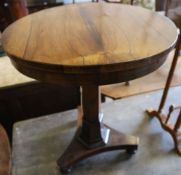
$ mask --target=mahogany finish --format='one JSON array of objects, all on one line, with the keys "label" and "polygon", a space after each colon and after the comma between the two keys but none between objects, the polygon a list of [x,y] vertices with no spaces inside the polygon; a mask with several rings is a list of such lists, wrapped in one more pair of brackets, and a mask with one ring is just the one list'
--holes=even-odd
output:
[{"label": "mahogany finish", "polygon": [[3,46],[5,50],[10,57],[13,64],[19,71],[26,75],[42,81],[53,83],[72,85],[82,85],[82,95],[83,121],[67,151],[63,154],[58,163],[62,171],[68,171],[70,167],[80,160],[97,153],[105,151],[119,149],[123,149],[132,154],[137,149],[138,143],[138,138],[136,137],[119,134],[110,128],[103,125],[99,120],[99,85],[128,81],[145,75],[155,70],[162,65],[165,60],[168,53],[175,45],[177,37],[177,30],[174,24],[170,20],[151,11],[139,7],[135,7],[128,5],[101,3],[87,3],[85,4],[69,5],[45,10],[25,17],[10,26],[3,34]]},{"label": "mahogany finish", "polygon": [[[56,83],[71,83],[80,85],[94,82],[99,85],[129,80],[139,77],[151,72],[159,67],[164,62],[165,57],[175,44],[177,36],[176,28],[172,22],[153,12],[142,8],[118,4],[96,3],[86,4],[72,5],[57,7],[41,11],[23,18],[10,26],[3,34],[3,46],[8,55],[12,58],[14,64],[19,71],[31,77],[41,80]],[[149,62],[149,67],[145,67]]]}]

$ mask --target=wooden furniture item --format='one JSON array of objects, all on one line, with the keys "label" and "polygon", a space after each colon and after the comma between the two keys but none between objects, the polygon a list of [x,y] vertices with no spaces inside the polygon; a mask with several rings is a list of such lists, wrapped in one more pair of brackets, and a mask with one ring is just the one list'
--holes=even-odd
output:
[{"label": "wooden furniture item", "polygon": [[175,45],[178,34],[175,25],[168,19],[148,10],[138,7],[127,5],[104,3],[86,3],[52,8],[26,16],[9,27],[3,34],[2,40],[4,49],[10,57],[13,64],[19,71],[26,75],[45,82],[78,86],[82,86],[82,100],[83,118],[81,126],[78,129],[71,143],[65,152],[58,161],[61,171],[68,171],[77,162],[87,157],[101,152],[121,149],[125,150],[129,153],[133,153],[138,148],[138,138],[120,133],[101,123],[99,117],[99,85],[102,85],[128,81],[145,75],[155,70],[163,64],[169,52]]},{"label": "wooden furniture item", "polygon": [[[181,107],[179,104],[178,106],[172,105],[170,106],[168,114],[165,114],[163,111],[164,106],[167,98],[168,93],[173,77],[173,76],[177,63],[180,54],[181,42],[181,35],[179,35],[179,39],[178,39],[174,56],[173,60],[167,79],[163,93],[158,110],[150,109],[149,109],[146,111],[149,116],[152,117],[157,117],[160,122],[163,129],[169,133],[172,137],[174,141],[174,146],[176,151],[180,156],[181,154],[181,139],[180,137],[181,133],[179,130],[179,129],[181,125]],[[168,17],[172,19],[179,29],[181,30],[181,1],[177,0],[165,0],[162,2],[158,0],[157,1],[157,3],[159,3],[165,7],[165,13]],[[173,125],[171,121],[170,123],[170,120],[172,113],[176,110],[180,110],[176,121]],[[159,4],[156,5],[160,8]]]},{"label": "wooden furniture item", "polygon": [[[168,76],[163,93],[160,104],[158,110],[149,109],[146,111],[149,116],[152,117],[157,117],[160,122],[163,129],[169,133],[172,137],[174,141],[175,150],[176,150],[179,155],[181,155],[181,139],[180,137],[181,133],[179,130],[179,129],[181,125],[181,106],[176,106],[172,105],[170,106],[168,114],[164,114],[163,109],[165,104],[169,89],[173,76],[177,63],[179,56],[179,52],[181,44],[181,35],[179,35],[179,38],[177,42],[177,45],[173,60]],[[180,110],[179,114],[175,123],[176,124],[170,124],[172,123],[168,121],[171,117],[171,115],[174,110]]]},{"label": "wooden furniture item", "polygon": [[10,147],[7,135],[4,129],[0,123],[0,175],[10,175],[11,158],[10,154],[11,155]]}]

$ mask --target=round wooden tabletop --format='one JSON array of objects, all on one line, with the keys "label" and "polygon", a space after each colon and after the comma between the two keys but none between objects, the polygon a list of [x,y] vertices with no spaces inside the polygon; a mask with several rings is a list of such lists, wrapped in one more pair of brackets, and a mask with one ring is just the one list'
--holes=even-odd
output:
[{"label": "round wooden tabletop", "polygon": [[169,19],[154,12],[140,7],[120,4],[100,3],[88,3],[84,4],[70,5],[57,7],[45,10],[32,14],[21,19],[8,27],[3,34],[2,40],[4,49],[10,57],[16,68],[21,72],[29,76],[39,80],[57,83],[58,82],[80,84],[92,83],[103,84],[113,83],[130,80],[142,76],[151,72],[158,68],[164,61],[167,54],[174,46],[178,36],[177,29],[173,23]]}]

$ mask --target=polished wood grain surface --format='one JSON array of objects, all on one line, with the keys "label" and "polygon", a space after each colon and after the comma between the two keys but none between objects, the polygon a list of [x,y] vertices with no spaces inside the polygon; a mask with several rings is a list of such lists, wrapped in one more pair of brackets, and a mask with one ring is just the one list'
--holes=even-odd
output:
[{"label": "polished wood grain surface", "polygon": [[[50,9],[39,12],[23,18],[12,25],[3,33],[3,47],[10,57],[13,64],[18,70],[24,74],[39,80],[51,83],[66,84],[70,84],[82,86],[82,107],[83,111],[82,122],[77,131],[75,138],[58,161],[58,165],[63,172],[68,172],[71,167],[77,162],[90,156],[101,152],[122,149],[131,154],[137,150],[138,142],[138,138],[132,136],[131,140],[126,136],[124,136],[124,142],[120,142],[119,135],[111,129],[100,123],[99,114],[99,85],[128,81],[145,75],[155,70],[163,64],[169,51],[175,46],[178,34],[175,25],[167,18],[145,9],[128,5],[100,3],[86,3],[88,4],[69,5]],[[76,153],[74,159],[70,160],[69,155],[74,155]]]},{"label": "polished wood grain surface", "polygon": [[131,61],[137,61],[160,53],[168,49],[175,44],[175,41],[177,34],[176,28],[172,22],[157,14],[140,7],[132,7],[128,5],[99,3],[90,3],[92,4],[70,5],[49,9],[27,16],[10,26],[3,34],[3,44],[4,48],[9,55],[29,61],[52,64],[67,66],[78,66],[101,65],[105,65],[117,63],[121,63]]},{"label": "polished wood grain surface", "polygon": [[13,24],[3,33],[3,46],[5,50],[11,58],[14,65],[19,71],[26,75],[39,80],[53,83],[68,84],[80,85],[94,83],[101,85],[121,82],[131,80],[145,75],[157,69],[165,61],[167,53],[174,47],[177,37],[177,30],[174,24],[167,18],[145,9],[128,5],[100,3],[85,3],[87,4],[70,5],[44,10],[25,17]]}]

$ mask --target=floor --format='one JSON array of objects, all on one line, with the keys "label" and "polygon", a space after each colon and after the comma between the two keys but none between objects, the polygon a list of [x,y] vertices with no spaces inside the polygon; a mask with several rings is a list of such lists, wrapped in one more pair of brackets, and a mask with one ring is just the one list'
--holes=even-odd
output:
[{"label": "floor", "polygon": [[[159,123],[156,118],[151,120],[145,113],[145,109],[152,107],[157,108],[161,97],[162,91],[157,91],[153,92],[130,97],[121,100],[109,101],[101,105],[101,110],[105,114],[103,122],[119,131],[132,135],[139,136],[140,140],[139,148],[135,155],[129,157],[124,151],[116,151],[104,153],[91,157],[81,162],[74,166],[70,174],[75,175],[137,175],[181,175],[181,158],[173,151],[173,142],[169,134],[162,130]],[[58,158],[64,151],[70,142],[74,134],[76,127],[76,117],[77,111],[74,110],[64,112],[16,123],[14,127],[13,148],[13,162],[12,175],[35,175],[39,174],[48,175],[60,175],[56,162]],[[170,104],[181,104],[181,87],[179,86],[171,89],[169,95],[165,111]]]}]

